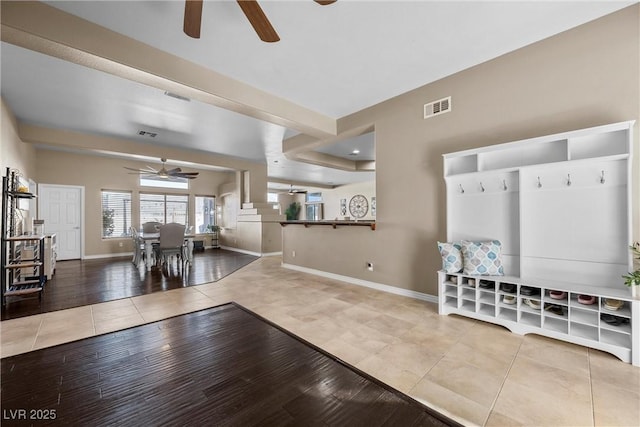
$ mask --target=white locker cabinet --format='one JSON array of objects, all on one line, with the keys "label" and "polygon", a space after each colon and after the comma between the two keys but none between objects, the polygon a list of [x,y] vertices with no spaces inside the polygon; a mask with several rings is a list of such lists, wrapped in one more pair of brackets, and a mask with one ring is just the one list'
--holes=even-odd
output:
[{"label": "white locker cabinet", "polygon": [[[471,276],[462,272],[452,273],[438,272],[439,312],[444,315],[454,313],[505,326],[515,333],[536,333],[609,352],[626,361],[640,367],[640,300],[633,298],[621,276],[633,270],[633,259],[628,247],[632,243],[631,172],[634,121],[628,121],[443,155],[447,200],[447,242],[501,240],[504,276]],[[562,291],[567,296],[560,301],[550,296]],[[579,298],[592,298],[593,304],[584,304]],[[514,294],[503,291],[505,284]],[[620,306],[614,311],[611,306],[615,302]]]}]

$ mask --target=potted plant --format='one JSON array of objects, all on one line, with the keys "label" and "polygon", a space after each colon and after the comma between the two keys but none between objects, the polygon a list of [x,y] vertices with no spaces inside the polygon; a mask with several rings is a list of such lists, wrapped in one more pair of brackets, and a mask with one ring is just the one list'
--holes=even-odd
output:
[{"label": "potted plant", "polygon": [[300,203],[296,202],[292,202],[289,206],[285,211],[285,213],[287,221],[290,221],[297,220],[300,210],[301,206]]},{"label": "potted plant", "polygon": [[[640,268],[636,268],[634,272],[629,272],[629,274],[622,276],[625,279],[624,284],[630,287],[633,297],[636,298],[640,297],[639,293],[640,285]],[[636,242],[629,247],[632,252],[635,256],[635,259],[640,261],[640,242]]]},{"label": "potted plant", "polygon": [[219,232],[220,228],[218,225],[207,225],[206,230],[207,233],[211,233],[216,234]]}]

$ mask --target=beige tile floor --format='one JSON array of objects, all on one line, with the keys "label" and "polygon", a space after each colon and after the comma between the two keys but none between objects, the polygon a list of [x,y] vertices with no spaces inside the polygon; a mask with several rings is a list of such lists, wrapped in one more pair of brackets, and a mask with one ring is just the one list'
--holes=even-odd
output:
[{"label": "beige tile floor", "polygon": [[533,335],[519,336],[497,326],[455,316],[439,316],[435,304],[394,295],[281,268],[278,257],[261,259],[218,282],[1,322],[0,328],[3,357],[122,329],[234,301],[244,306],[382,381],[467,425],[505,426],[525,425],[610,426],[640,426],[640,369],[620,361],[609,354],[562,342]]}]

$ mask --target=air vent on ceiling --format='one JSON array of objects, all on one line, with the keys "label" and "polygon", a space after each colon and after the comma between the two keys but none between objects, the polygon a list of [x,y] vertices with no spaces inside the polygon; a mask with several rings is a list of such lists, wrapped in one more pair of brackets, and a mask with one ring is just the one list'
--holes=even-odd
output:
[{"label": "air vent on ceiling", "polygon": [[151,138],[155,138],[157,135],[157,133],[145,131],[143,130],[141,130],[137,133],[142,136],[147,136]]},{"label": "air vent on ceiling", "polygon": [[424,119],[428,118],[451,111],[451,96],[435,101],[429,103],[424,105]]},{"label": "air vent on ceiling", "polygon": [[190,99],[186,97],[182,96],[172,92],[166,91],[163,93],[167,96],[184,101],[189,102],[190,102]]}]

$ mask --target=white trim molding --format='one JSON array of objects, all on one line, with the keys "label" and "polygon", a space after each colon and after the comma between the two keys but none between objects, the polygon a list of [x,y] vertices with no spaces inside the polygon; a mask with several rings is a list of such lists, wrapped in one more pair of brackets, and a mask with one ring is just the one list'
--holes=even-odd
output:
[{"label": "white trim molding", "polygon": [[260,255],[263,257],[280,256],[282,256],[282,251],[278,252],[263,253]]},{"label": "white trim molding", "polygon": [[419,292],[379,283],[323,271],[295,265],[284,263],[282,263],[282,267],[285,268],[298,271],[323,277],[341,281],[378,290],[389,293],[412,298],[421,300],[437,304],[439,299],[436,296]]},{"label": "white trim molding", "polygon": [[133,257],[133,252],[122,252],[120,253],[103,254],[91,255],[86,255],[81,258],[83,260],[97,259],[110,258],[125,257],[125,256],[129,257]]},{"label": "white trim molding", "polygon": [[281,256],[283,252],[278,252],[262,253],[251,251],[241,249],[233,247],[224,246],[220,246],[220,249],[222,249],[236,252],[255,256],[259,257],[276,256]]}]

